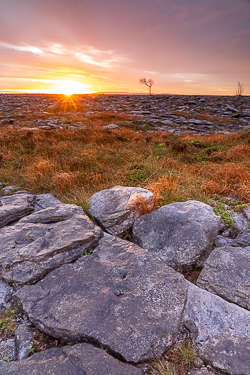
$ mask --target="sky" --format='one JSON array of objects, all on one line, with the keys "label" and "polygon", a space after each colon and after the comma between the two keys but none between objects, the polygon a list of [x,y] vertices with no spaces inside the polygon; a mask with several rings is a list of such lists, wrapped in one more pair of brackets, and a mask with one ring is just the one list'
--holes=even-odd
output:
[{"label": "sky", "polygon": [[244,95],[250,95],[250,0],[24,0],[0,0],[0,92],[35,93],[69,93],[120,92],[141,93],[148,92],[148,87],[139,83],[139,78],[153,79],[152,93],[188,94],[193,95],[234,95],[238,81],[244,85]]}]

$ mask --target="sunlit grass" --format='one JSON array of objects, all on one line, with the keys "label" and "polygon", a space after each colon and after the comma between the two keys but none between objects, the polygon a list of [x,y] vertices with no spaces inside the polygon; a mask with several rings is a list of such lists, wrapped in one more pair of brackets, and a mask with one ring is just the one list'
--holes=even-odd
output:
[{"label": "sunlit grass", "polygon": [[108,114],[94,115],[86,130],[75,131],[67,130],[45,131],[41,130],[33,131],[20,131],[0,129],[0,181],[9,184],[17,185],[34,193],[51,192],[66,202],[74,202],[86,207],[88,198],[96,192],[116,185],[137,186],[145,187],[157,194],[159,198],[158,205],[191,199],[207,202],[213,194],[238,198],[247,203],[250,202],[250,133],[227,135],[193,136],[194,135],[176,136],[166,133],[137,133],[133,130],[125,128],[119,131],[111,131],[101,128],[110,121],[124,120],[124,115]]}]

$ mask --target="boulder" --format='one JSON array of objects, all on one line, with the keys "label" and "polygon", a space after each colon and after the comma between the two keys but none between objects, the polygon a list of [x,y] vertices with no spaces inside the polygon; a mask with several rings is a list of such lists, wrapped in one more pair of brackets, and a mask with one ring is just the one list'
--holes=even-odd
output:
[{"label": "boulder", "polygon": [[104,350],[96,348],[90,345],[82,343],[71,347],[52,348],[42,352],[34,354],[32,357],[18,362],[4,363],[6,362],[0,362],[0,374],[9,375],[40,375],[44,374],[55,375],[117,375],[142,375],[142,371],[128,364],[123,363],[107,354]]},{"label": "boulder", "polygon": [[19,194],[11,196],[0,197],[0,229],[8,224],[18,220],[34,211],[33,204],[35,200],[35,196],[31,194]]},{"label": "boulder", "polygon": [[177,202],[162,207],[157,210],[142,216],[135,221],[132,231],[133,241],[143,248],[153,252],[170,266],[176,269],[182,270],[202,266],[212,250],[212,245],[220,227],[220,217],[214,214],[212,207],[201,202],[195,201],[189,201],[185,202]]},{"label": "boulder", "polygon": [[221,333],[213,337],[206,342],[203,347],[201,356],[204,361],[209,364],[214,368],[223,372],[224,373],[232,375],[250,375],[250,339],[247,337],[236,337],[231,333]]},{"label": "boulder", "polygon": [[238,247],[226,246],[215,249],[208,258],[202,271],[197,281],[198,286],[220,296],[226,300],[234,303],[246,309],[250,310],[250,272],[249,274],[250,266],[250,246],[244,248]]},{"label": "boulder", "polygon": [[95,193],[90,199],[89,211],[102,228],[109,233],[116,236],[121,237],[130,230],[136,218],[140,216],[143,213],[148,212],[153,209],[155,201],[155,195],[151,192],[145,189],[138,187],[129,187],[115,186],[115,187]]},{"label": "boulder", "polygon": [[91,342],[105,348],[111,353],[128,362],[135,363],[152,359],[156,356],[161,357],[167,348],[174,344],[177,336],[185,304],[187,285],[184,277],[150,254],[136,245],[113,236],[101,238],[99,245],[92,254],[81,258],[72,264],[66,264],[48,274],[45,278],[34,285],[25,286],[14,295],[15,300],[29,317],[30,321],[40,330],[58,339],[74,342]]},{"label": "boulder", "polygon": [[250,312],[234,304],[229,303],[220,297],[215,295],[188,282],[188,287],[187,300],[183,316],[183,326],[189,331],[190,337],[196,344],[204,345],[205,342],[221,333],[230,332],[236,337],[246,337],[250,340]]},{"label": "boulder", "polygon": [[49,272],[64,263],[68,263],[73,261],[80,257],[84,252],[91,249],[96,246],[102,234],[101,229],[92,222],[83,211],[82,208],[75,205],[67,205],[61,204],[38,211],[26,217],[21,219],[14,225],[6,227],[0,229],[0,276],[8,282],[12,282],[20,286],[26,283],[31,283],[35,282],[43,277]]}]

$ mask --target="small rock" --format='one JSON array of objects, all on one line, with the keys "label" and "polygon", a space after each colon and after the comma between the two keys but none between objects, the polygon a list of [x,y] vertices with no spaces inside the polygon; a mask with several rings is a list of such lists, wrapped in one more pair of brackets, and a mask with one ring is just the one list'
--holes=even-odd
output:
[{"label": "small rock", "polygon": [[37,211],[50,207],[55,206],[58,204],[62,204],[63,203],[52,194],[40,194],[36,196],[36,197],[34,205],[34,210]]},{"label": "small rock", "polygon": [[17,194],[19,195],[15,195],[4,197],[0,197],[0,228],[1,228],[13,222],[18,220],[23,217],[29,214],[34,210],[33,205],[35,197],[31,194]]},{"label": "small rock", "polygon": [[225,246],[230,244],[235,240],[225,237],[224,237],[220,235],[218,235],[215,240],[215,243],[216,247],[220,247]]},{"label": "small rock", "polygon": [[32,348],[33,342],[33,333],[31,327],[28,326],[24,324],[20,324],[22,325],[19,325],[15,333],[15,337],[16,353],[18,361],[28,358],[30,349]]},{"label": "small rock", "polygon": [[[13,339],[7,339],[9,340],[1,341],[0,344],[0,360],[2,360],[5,358],[11,361],[15,361],[16,359],[16,355],[15,340]],[[0,373],[1,375],[1,371]],[[3,372],[2,374],[4,374]]]},{"label": "small rock", "polygon": [[2,311],[6,309],[6,302],[8,302],[9,298],[9,297],[12,293],[13,292],[13,288],[9,286],[9,284],[3,280],[1,278],[0,280],[0,313],[2,313]]},{"label": "small rock", "polygon": [[14,191],[20,189],[18,188],[20,187],[16,186],[12,185],[14,186],[7,186],[2,189],[3,193],[6,195]]},{"label": "small rock", "polygon": [[118,125],[114,124],[110,124],[102,127],[103,129],[116,130],[121,130],[121,129]]}]

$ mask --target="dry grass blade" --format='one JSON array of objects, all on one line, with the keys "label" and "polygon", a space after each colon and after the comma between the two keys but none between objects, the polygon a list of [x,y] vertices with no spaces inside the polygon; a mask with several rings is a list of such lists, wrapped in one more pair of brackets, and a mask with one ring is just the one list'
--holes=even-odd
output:
[{"label": "dry grass blade", "polygon": [[164,359],[160,360],[155,360],[155,361],[151,366],[150,364],[149,368],[147,372],[147,375],[177,375],[174,369],[169,366]]},{"label": "dry grass blade", "polygon": [[129,204],[129,208],[136,211],[141,215],[149,213],[153,211],[157,208],[158,198],[159,200],[159,195],[157,194],[149,201],[149,200],[142,196],[137,195],[135,199]]}]

